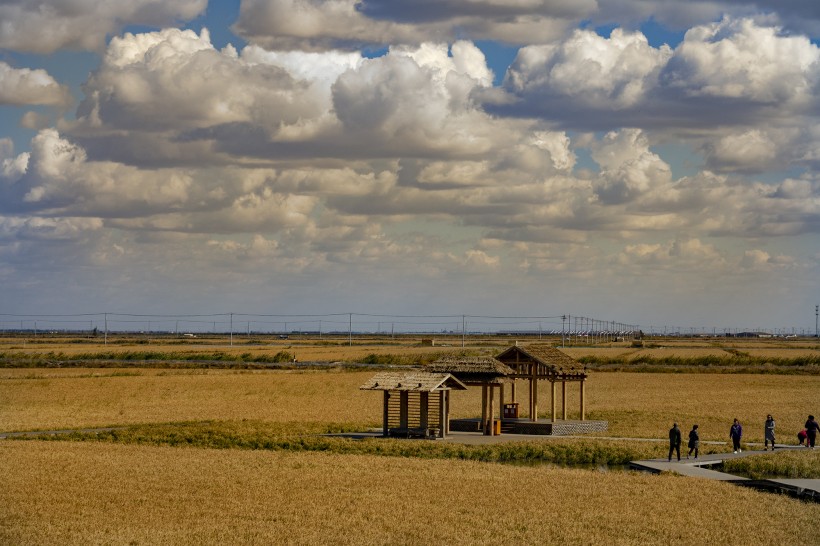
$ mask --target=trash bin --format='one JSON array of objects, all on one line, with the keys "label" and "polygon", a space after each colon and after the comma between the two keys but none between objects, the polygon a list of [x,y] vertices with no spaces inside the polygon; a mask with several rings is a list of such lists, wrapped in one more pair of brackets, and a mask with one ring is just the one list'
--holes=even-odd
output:
[{"label": "trash bin", "polygon": [[491,434],[494,435],[501,435],[501,420],[497,419],[490,419],[486,428],[485,426],[484,434],[487,435]]},{"label": "trash bin", "polygon": [[504,418],[519,418],[519,404],[515,402],[512,403],[505,403],[503,409],[503,414]]}]

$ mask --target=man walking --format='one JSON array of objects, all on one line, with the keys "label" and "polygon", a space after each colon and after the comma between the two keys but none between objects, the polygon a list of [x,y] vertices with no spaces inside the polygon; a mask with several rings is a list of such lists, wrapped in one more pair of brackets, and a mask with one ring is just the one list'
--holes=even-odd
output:
[{"label": "man walking", "polygon": [[672,428],[670,429],[669,434],[670,447],[669,449],[668,460],[671,462],[673,451],[676,451],[677,455],[677,460],[680,461],[681,459],[680,451],[681,439],[681,432],[679,428],[677,423],[674,423]]},{"label": "man walking", "polygon": [[815,446],[817,436],[820,429],[820,425],[815,419],[813,415],[809,415],[807,422],[805,424],[805,429],[807,433],[807,447],[814,448]]}]

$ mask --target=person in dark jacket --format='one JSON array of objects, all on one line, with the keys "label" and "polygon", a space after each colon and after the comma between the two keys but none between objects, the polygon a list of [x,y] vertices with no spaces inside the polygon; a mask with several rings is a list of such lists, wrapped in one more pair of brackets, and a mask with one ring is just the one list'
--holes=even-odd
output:
[{"label": "person in dark jacket", "polygon": [[672,428],[670,429],[669,434],[670,447],[669,449],[668,460],[671,461],[672,457],[673,451],[676,451],[678,461],[682,460],[680,454],[681,436],[681,432],[679,428],[677,423],[674,423]]},{"label": "person in dark jacket", "polygon": [[764,429],[764,452],[766,449],[770,441],[772,448],[773,452],[775,448],[775,422],[771,414],[768,414],[765,422]]},{"label": "person in dark jacket", "polygon": [[699,425],[695,424],[689,434],[689,438],[688,445],[689,451],[687,455],[687,460],[690,456],[694,450],[695,457],[693,458],[698,459],[699,447],[699,435],[698,426]]},{"label": "person in dark jacket", "polygon": [[815,446],[817,436],[820,429],[820,424],[815,419],[813,415],[809,415],[807,422],[805,424],[805,428],[807,435],[807,447],[814,448]]},{"label": "person in dark jacket", "polygon": [[735,417],[733,424],[730,429],[730,437],[733,443],[733,452],[736,453],[742,452],[741,446],[740,442],[742,437],[742,426]]}]

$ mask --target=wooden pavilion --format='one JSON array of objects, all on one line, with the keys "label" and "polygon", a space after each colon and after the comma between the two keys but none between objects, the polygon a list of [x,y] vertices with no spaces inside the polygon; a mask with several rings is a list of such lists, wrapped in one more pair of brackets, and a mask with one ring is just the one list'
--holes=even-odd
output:
[{"label": "wooden pavilion", "polygon": [[440,358],[427,366],[426,371],[433,373],[447,373],[452,375],[466,386],[482,386],[482,414],[480,424],[480,430],[486,435],[498,435],[501,431],[500,421],[503,416],[500,412],[498,421],[494,420],[495,406],[495,392],[498,388],[499,408],[502,408],[504,396],[504,385],[510,381],[509,377],[516,373],[512,369],[493,357],[457,357],[453,356]]},{"label": "wooden pavilion", "polygon": [[585,368],[563,352],[549,345],[512,346],[495,357],[514,371],[510,376],[513,380],[511,396],[514,403],[516,398],[515,380],[520,379],[529,381],[529,414],[532,422],[536,422],[538,413],[538,380],[549,380],[550,386],[551,422],[555,422],[557,418],[556,405],[556,384],[561,383],[562,397],[561,419],[566,421],[567,417],[567,383],[578,383],[580,390],[580,420],[585,422],[585,382],[588,377]]},{"label": "wooden pavilion", "polygon": [[384,391],[383,418],[383,436],[394,436],[430,438],[445,438],[449,430],[449,394],[451,390],[466,390],[466,385],[448,373],[434,373],[423,371],[410,371],[408,372],[384,372],[377,374],[359,388],[363,390]]}]

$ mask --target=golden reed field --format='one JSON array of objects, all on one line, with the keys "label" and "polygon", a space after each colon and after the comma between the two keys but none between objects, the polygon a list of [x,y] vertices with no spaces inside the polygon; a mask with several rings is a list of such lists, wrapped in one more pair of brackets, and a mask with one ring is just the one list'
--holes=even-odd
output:
[{"label": "golden reed field", "polygon": [[[374,371],[307,371],[100,369],[24,369],[0,369],[0,431],[39,430],[210,420],[254,420],[284,422],[337,422],[379,426],[381,417],[381,398],[375,393],[357,390]],[[726,440],[733,417],[744,423],[747,440],[762,441],[763,423],[768,412],[775,416],[782,441],[791,441],[809,413],[819,413],[820,376],[733,374],[682,374],[593,372],[587,382],[587,409],[589,418],[609,420],[610,428],[606,435],[623,437],[664,438],[672,422],[677,420],[686,431],[695,423],[699,424],[703,440]],[[475,388],[452,394],[454,418],[480,416],[480,390]],[[577,418],[578,392],[572,385],[568,389],[568,418]],[[546,384],[540,388],[539,414],[547,417],[550,406]],[[527,400],[527,387],[519,381],[518,400]],[[560,409],[560,388],[557,405]]]},{"label": "golden reed field", "polygon": [[[460,460],[307,452],[143,446],[95,442],[0,440],[0,544],[419,544],[556,543],[659,544],[673,541],[699,544],[812,543],[811,530],[820,519],[820,505],[728,485],[669,475],[650,476],[630,472],[507,465]],[[357,388],[375,371],[187,369],[183,368],[0,368],[0,431],[37,430],[202,421],[257,421],[295,425],[302,423],[345,423],[363,428],[380,425],[381,398]],[[744,422],[746,441],[760,441],[766,412],[777,417],[779,441],[791,441],[808,413],[820,414],[820,375],[591,372],[587,387],[588,418],[609,420],[609,437],[663,440],[673,420],[686,431],[697,421],[704,440],[725,441],[734,416]],[[364,355],[448,350],[440,347],[313,347],[318,351],[336,351],[327,360],[351,359],[348,349]],[[453,393],[453,417],[479,415],[479,389]],[[716,351],[714,347],[641,348],[614,346],[607,351]],[[302,361],[305,348],[291,344],[258,349],[270,351],[293,350]],[[817,353],[812,347],[758,347],[762,350]],[[36,347],[34,351],[89,350],[87,346]],[[577,388],[568,388],[570,419],[577,407]],[[542,386],[540,410],[545,417],[549,408],[548,390]],[[526,385],[519,384],[518,400],[527,400]],[[172,347],[173,351],[207,349]],[[481,349],[497,353],[499,346]]]},{"label": "golden reed field", "polygon": [[0,443],[4,470],[0,475],[0,542],[7,544],[617,544],[809,544],[820,513],[820,506],[724,484],[674,476],[536,467],[520,467],[486,463],[332,454],[199,449],[28,441]]}]

